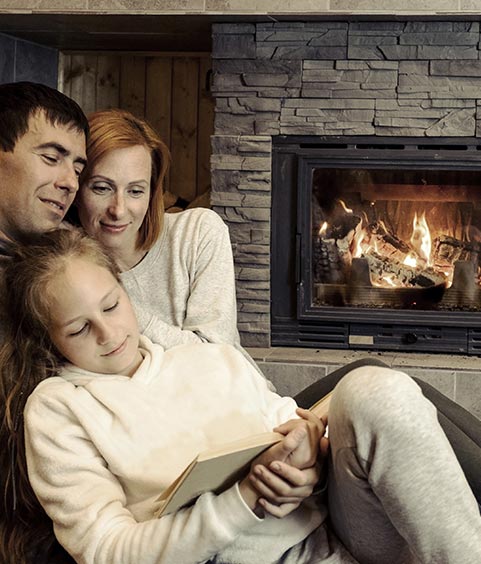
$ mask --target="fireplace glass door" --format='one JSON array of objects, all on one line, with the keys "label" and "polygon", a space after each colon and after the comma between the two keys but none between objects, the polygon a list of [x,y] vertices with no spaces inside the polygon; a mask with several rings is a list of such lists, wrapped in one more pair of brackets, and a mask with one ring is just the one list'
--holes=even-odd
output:
[{"label": "fireplace glass door", "polygon": [[454,170],[363,168],[334,168],[313,166],[311,174],[311,298],[313,307],[342,305],[378,309],[398,309],[479,311],[481,307],[481,289],[479,280],[481,240],[481,176],[478,172]]}]

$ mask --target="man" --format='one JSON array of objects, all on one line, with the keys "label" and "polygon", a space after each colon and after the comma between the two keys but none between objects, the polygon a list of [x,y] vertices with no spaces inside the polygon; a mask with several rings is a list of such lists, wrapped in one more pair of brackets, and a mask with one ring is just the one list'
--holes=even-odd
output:
[{"label": "man", "polygon": [[[26,241],[40,234],[59,227],[78,190],[78,178],[86,163],[86,139],[88,132],[88,121],[78,104],[58,91],[40,84],[24,82],[0,85],[0,273],[2,260],[8,260],[9,248],[12,243]],[[35,562],[39,564],[67,564],[73,562],[56,541],[52,531],[51,521],[41,512],[32,512],[27,518],[17,512],[16,521],[25,525],[23,531],[28,554],[22,557],[13,550],[6,551],[9,526],[4,520],[5,511],[1,511],[0,523],[0,562]],[[7,474],[2,470],[8,463],[8,449],[4,443],[0,447],[0,475]],[[0,430],[4,415],[2,404],[0,408]],[[3,495],[5,487],[12,487],[0,481]],[[0,310],[0,344],[1,340],[1,314]]]},{"label": "man", "polygon": [[88,133],[88,122],[80,107],[72,100],[58,91],[43,85],[25,82],[0,85],[0,245],[4,250],[9,241],[18,241],[59,227],[78,189],[78,178],[86,162],[86,137]]}]

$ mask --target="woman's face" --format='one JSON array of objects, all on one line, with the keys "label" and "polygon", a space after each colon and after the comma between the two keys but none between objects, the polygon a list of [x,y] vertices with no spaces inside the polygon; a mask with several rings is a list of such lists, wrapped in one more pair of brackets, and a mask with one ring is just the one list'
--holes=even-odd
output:
[{"label": "woman's face", "polygon": [[90,177],[86,179],[79,191],[76,202],[81,223],[88,234],[101,242],[118,257],[129,257],[135,253],[139,230],[145,217],[150,202],[151,157],[147,148],[140,145],[112,150],[96,163],[91,172]]},{"label": "woman's face", "polygon": [[51,297],[49,335],[57,350],[70,362],[86,370],[98,373],[131,376],[141,363],[142,359],[138,346],[139,342],[139,330],[135,315],[127,294],[109,270],[85,259],[73,258],[67,267],[50,281],[48,291]]}]

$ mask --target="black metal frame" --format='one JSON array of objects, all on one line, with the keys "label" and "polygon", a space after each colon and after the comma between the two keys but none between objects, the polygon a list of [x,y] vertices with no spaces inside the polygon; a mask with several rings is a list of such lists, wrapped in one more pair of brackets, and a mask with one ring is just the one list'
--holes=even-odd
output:
[{"label": "black metal frame", "polygon": [[311,236],[310,181],[313,168],[383,168],[481,171],[481,139],[471,138],[399,138],[291,137],[273,137],[272,243],[271,278],[271,341],[273,345],[424,351],[481,354],[481,312],[374,309],[351,307],[312,307],[311,290]]}]

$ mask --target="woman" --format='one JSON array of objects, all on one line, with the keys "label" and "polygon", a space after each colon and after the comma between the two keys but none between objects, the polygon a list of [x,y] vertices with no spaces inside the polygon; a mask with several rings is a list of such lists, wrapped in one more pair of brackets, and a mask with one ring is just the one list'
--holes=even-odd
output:
[{"label": "woman", "polygon": [[113,109],[94,113],[89,117],[90,136],[87,148],[88,164],[82,175],[80,188],[75,203],[78,219],[88,234],[100,241],[108,249],[121,271],[122,281],[134,305],[142,332],[152,340],[168,348],[180,344],[200,342],[231,343],[241,350],[236,324],[236,305],[232,251],[227,227],[212,210],[198,208],[174,214],[164,214],[162,185],[169,163],[169,153],[166,146],[146,122],[123,110]]},{"label": "woman", "polygon": [[[3,493],[6,500],[18,489],[17,505],[23,509],[28,498],[35,505],[23,472],[26,458],[29,479],[39,501],[52,518],[58,538],[79,563],[157,564],[211,562],[229,564],[275,563],[290,564],[353,563],[352,554],[360,563],[414,562],[448,564],[470,564],[481,560],[481,520],[476,503],[437,420],[435,409],[423,397],[417,385],[405,374],[380,368],[364,368],[347,375],[333,393],[329,417],[331,449],[328,489],[331,525],[326,525],[326,507],[316,498],[292,488],[286,491],[278,482],[276,469],[290,455],[300,467],[311,464],[325,427],[318,421],[294,419],[296,403],[269,391],[263,379],[239,353],[230,345],[192,344],[165,350],[140,336],[130,303],[116,276],[115,267],[89,237],[65,230],[44,235],[35,246],[20,247],[5,270],[9,312],[8,339],[0,354],[0,375],[8,413],[1,430],[12,438],[10,479],[17,475],[19,483]],[[234,432],[240,437],[270,429],[289,419],[280,429],[286,437],[255,460],[247,475],[221,493],[203,493],[194,504],[157,519],[153,517],[157,495],[165,489],[199,450],[222,442]],[[206,379],[192,379],[191,373],[203,366]],[[25,439],[20,433],[25,414]],[[310,433],[297,433],[299,426]]]}]

